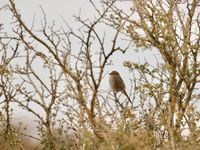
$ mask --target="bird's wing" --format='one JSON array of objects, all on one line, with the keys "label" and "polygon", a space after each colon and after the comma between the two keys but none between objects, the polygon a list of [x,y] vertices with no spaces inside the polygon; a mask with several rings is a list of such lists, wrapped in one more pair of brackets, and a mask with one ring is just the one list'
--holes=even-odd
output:
[{"label": "bird's wing", "polygon": [[116,79],[118,80],[117,84],[118,82],[118,88],[119,86],[122,91],[126,90],[125,89],[125,85],[124,82],[120,76]]}]

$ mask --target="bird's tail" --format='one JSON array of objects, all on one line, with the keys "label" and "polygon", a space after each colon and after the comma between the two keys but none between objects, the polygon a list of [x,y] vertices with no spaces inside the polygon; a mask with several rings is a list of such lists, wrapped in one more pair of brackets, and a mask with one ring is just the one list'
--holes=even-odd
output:
[{"label": "bird's tail", "polygon": [[124,90],[123,94],[124,92],[124,94],[128,99],[132,106],[132,102],[126,91]]}]

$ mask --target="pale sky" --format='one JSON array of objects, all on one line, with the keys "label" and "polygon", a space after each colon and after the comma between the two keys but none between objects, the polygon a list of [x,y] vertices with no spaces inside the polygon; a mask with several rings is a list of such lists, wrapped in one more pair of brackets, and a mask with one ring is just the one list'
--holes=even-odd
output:
[{"label": "pale sky", "polygon": [[[64,23],[62,17],[69,23],[69,25],[76,29],[79,27],[77,22],[75,22],[74,15],[78,16],[80,13],[83,18],[88,18],[92,20],[95,16],[94,10],[90,3],[89,4],[89,0],[56,0],[58,1],[52,0],[15,0],[16,6],[19,10],[21,14],[23,19],[28,26],[31,26],[34,18],[34,26],[40,28],[41,26],[41,22],[43,18],[42,12],[40,7],[41,5],[46,14],[47,18],[49,24],[51,24],[54,19],[55,21],[57,26],[64,26]],[[155,63],[155,58],[150,51],[144,51],[137,53],[134,51],[134,47],[133,47],[124,54],[120,52],[115,53],[111,59],[113,60],[114,65],[112,66],[107,67],[108,71],[111,70],[118,70],[125,81],[125,82],[129,83],[129,76],[128,78],[129,73],[127,68],[123,67],[123,62],[126,60],[136,61],[140,60],[142,62],[144,57],[146,58],[145,59],[151,61],[149,62]],[[121,8],[124,11],[128,12],[132,5],[132,1],[127,1],[121,2],[117,2],[117,6]],[[108,44],[112,41],[113,37],[111,31],[110,31],[105,28],[100,28],[100,34],[102,31],[102,33],[106,32],[107,33],[107,37],[106,38],[108,42]],[[5,14],[2,16],[0,16],[5,21],[8,17],[6,16],[10,14]],[[107,82],[107,77],[104,84],[105,88],[109,88]],[[96,4],[98,4],[99,8],[101,8],[100,3],[99,5],[100,0],[95,0]],[[123,43],[118,43],[120,47],[121,46],[126,45]],[[7,0],[3,0],[3,3],[7,2]],[[129,86],[128,84],[127,87]]]}]

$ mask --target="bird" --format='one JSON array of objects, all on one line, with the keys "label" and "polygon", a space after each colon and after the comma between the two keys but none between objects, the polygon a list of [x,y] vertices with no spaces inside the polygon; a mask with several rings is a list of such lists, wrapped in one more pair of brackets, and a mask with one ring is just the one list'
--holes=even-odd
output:
[{"label": "bird", "polygon": [[126,91],[126,88],[124,82],[119,73],[120,72],[113,70],[115,71],[110,72],[109,75],[110,75],[109,80],[110,87],[111,89],[114,93],[115,94],[118,92],[122,92],[128,99],[131,104],[132,104],[132,102],[129,97]]}]

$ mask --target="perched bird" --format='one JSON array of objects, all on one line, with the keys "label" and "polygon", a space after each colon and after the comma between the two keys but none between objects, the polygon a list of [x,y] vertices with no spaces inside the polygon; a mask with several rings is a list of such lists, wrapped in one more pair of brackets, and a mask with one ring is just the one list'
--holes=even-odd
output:
[{"label": "perched bird", "polygon": [[132,103],[127,93],[126,92],[125,87],[126,89],[124,82],[121,77],[119,73],[120,72],[115,71],[111,71],[113,72],[109,73],[110,77],[109,76],[109,81],[110,87],[114,93],[115,94],[120,91],[121,92],[125,95],[126,95],[126,96],[131,104],[132,104]]}]

